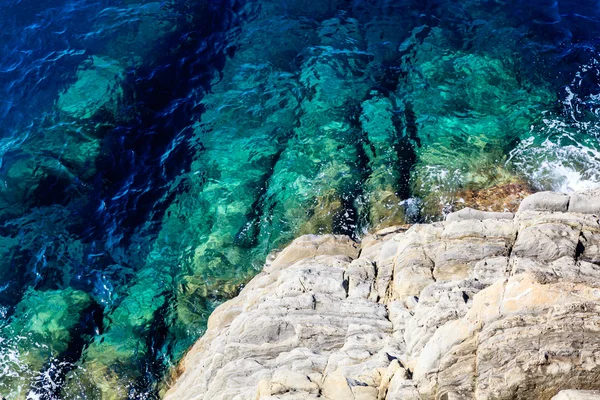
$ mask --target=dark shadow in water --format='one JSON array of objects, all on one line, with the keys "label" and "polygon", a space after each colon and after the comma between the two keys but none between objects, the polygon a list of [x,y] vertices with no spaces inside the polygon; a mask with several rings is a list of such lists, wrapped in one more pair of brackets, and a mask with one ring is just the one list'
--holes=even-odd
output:
[{"label": "dark shadow in water", "polygon": [[193,122],[198,119],[203,111],[199,101],[210,88],[210,83],[223,69],[227,56],[233,52],[233,47],[227,43],[224,33],[238,24],[239,3],[231,5],[226,1],[200,1],[186,9],[193,17],[192,21],[186,23],[166,40],[164,46],[152,52],[153,58],[137,69],[129,72],[123,84],[125,109],[121,112],[134,116],[128,123],[117,127],[104,142],[103,155],[97,164],[98,172],[94,178],[95,195],[91,202],[92,221],[87,222],[83,236],[92,240],[102,238],[107,234],[123,238],[121,245],[127,245],[129,236],[139,227],[147,223],[160,221],[168,203],[177,192],[169,191],[169,186],[176,177],[189,171],[190,165],[195,153],[192,149]]},{"label": "dark shadow in water", "polygon": [[[205,93],[210,91],[211,82],[220,75],[226,61],[235,51],[230,32],[239,24],[243,2],[205,0],[185,4],[185,10],[176,14],[190,17],[180,22],[181,26],[165,41],[163,46],[151,52],[152,58],[141,67],[129,72],[123,84],[124,97],[122,113],[133,116],[127,123],[115,128],[103,143],[103,155],[98,161],[96,168],[98,172],[93,179],[94,193],[85,212],[89,215],[83,231],[77,233],[90,243],[100,241],[110,254],[113,247],[127,249],[141,234],[146,237],[143,243],[149,246],[153,242],[147,237],[154,237],[159,229],[164,212],[182,187],[172,189],[171,184],[180,176],[189,172],[192,161],[201,145],[194,142],[193,123],[198,120],[204,110],[200,102]],[[140,361],[139,370],[144,372],[143,378],[133,386],[132,397],[151,388],[161,376],[164,366],[158,359],[168,331],[166,316],[169,311],[166,307],[156,312],[153,324],[147,335],[148,358]],[[135,270],[142,265],[129,265]],[[132,249],[124,253],[140,251]]]},{"label": "dark shadow in water", "polygon": [[[65,222],[68,233],[82,242],[84,258],[80,264],[66,267],[74,270],[64,274],[50,266],[36,273],[35,254],[30,250],[14,255],[12,271],[21,271],[9,277],[20,287],[11,286],[9,305],[16,304],[28,286],[39,288],[61,288],[66,283],[75,288],[92,294],[97,288],[99,275],[117,285],[124,279],[122,268],[107,269],[121,263],[134,270],[142,266],[140,261],[152,242],[164,212],[179,190],[170,186],[176,179],[189,171],[192,160],[201,144],[193,142],[193,124],[203,112],[200,100],[210,90],[211,82],[219,76],[227,58],[236,52],[231,33],[243,17],[243,1],[203,0],[168,4],[179,26],[154,49],[140,67],[129,71],[122,85],[124,96],[116,119],[102,113],[95,116],[95,122],[112,124],[116,121],[125,121],[106,134],[102,144],[102,154],[96,162],[96,174],[86,182],[80,182],[89,188],[81,194],[70,180],[51,174],[44,178],[33,195],[32,204],[36,206],[60,205],[67,209],[72,218]],[[101,329],[103,309],[97,305],[84,313],[66,353],[59,356],[59,361],[76,361],[96,329]],[[151,356],[157,356],[166,336],[165,317],[167,310],[159,310],[156,321],[147,338]],[[154,359],[147,359],[138,367],[147,373],[139,388],[150,388],[161,375],[163,364]],[[69,368],[56,369],[48,364],[48,379],[61,383]],[[49,248],[47,256],[51,258],[57,250]],[[72,276],[72,282],[64,282],[65,277]],[[46,387],[42,381],[38,388]]]}]

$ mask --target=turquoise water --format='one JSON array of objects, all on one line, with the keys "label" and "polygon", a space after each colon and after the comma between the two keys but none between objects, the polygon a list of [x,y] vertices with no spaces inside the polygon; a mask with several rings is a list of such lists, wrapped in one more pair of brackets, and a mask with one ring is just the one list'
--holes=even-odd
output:
[{"label": "turquoise water", "polygon": [[558,1],[402,1],[380,0],[278,1],[260,0],[135,2],[123,1],[9,0],[0,5],[0,91],[0,253],[0,394],[8,399],[158,399],[179,359],[203,332],[210,312],[256,274],[268,254],[304,233],[342,233],[356,237],[384,226],[433,220],[486,194],[496,200],[506,189],[571,191],[600,185],[600,65],[597,60],[600,8],[592,2]]}]

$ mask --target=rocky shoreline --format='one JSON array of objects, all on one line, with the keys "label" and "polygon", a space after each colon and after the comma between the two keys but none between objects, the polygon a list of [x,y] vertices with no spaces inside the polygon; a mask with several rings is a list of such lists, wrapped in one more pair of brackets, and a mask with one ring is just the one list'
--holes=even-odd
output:
[{"label": "rocky shoreline", "polygon": [[237,297],[218,307],[210,318],[206,334],[194,345],[180,365],[180,374],[166,394],[164,399],[230,399],[341,399],[589,399],[600,397],[600,357],[600,190],[569,195],[547,192],[537,193],[524,199],[517,213],[479,212],[468,208],[447,216],[446,221],[408,227],[392,227],[367,236],[358,244],[346,236],[304,235],[268,260],[262,272],[248,283]]}]

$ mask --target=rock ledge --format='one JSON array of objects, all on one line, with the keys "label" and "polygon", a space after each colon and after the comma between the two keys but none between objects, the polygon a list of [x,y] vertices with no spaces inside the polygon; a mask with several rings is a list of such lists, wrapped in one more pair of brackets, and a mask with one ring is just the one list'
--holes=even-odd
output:
[{"label": "rock ledge", "polygon": [[343,236],[301,236],[266,264],[263,271],[243,289],[238,297],[221,305],[210,317],[207,332],[188,353],[181,365],[183,372],[165,396],[170,400],[203,399],[207,400],[286,399],[372,400],[415,399],[600,399],[600,355],[600,191],[573,194],[537,193],[524,200],[517,214],[461,210],[440,223],[385,230],[364,238],[360,245]]}]

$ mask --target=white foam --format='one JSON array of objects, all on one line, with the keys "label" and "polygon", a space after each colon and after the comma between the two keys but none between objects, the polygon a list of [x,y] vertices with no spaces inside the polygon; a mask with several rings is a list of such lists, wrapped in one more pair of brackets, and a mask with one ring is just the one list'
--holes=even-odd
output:
[{"label": "white foam", "polygon": [[[527,139],[511,152],[509,163],[515,167],[517,171],[525,175],[538,190],[550,190],[567,193],[600,187],[600,152],[591,141],[577,141],[572,137],[560,136],[553,138],[547,137],[540,145],[536,145],[533,137]],[[563,143],[566,139],[574,144],[564,145]]]},{"label": "white foam", "polygon": [[[590,120],[578,120],[580,99],[578,97],[577,87],[581,79],[579,72],[570,86],[565,87],[567,96],[563,101],[563,111],[562,115],[545,112],[540,124],[531,127],[528,137],[524,138],[518,146],[511,151],[507,164],[526,177],[535,188],[541,190],[550,190],[567,193],[600,187],[600,121]],[[597,65],[595,61],[589,65],[582,67],[582,71],[593,68]],[[597,95],[591,95],[586,101],[595,101]]]}]

